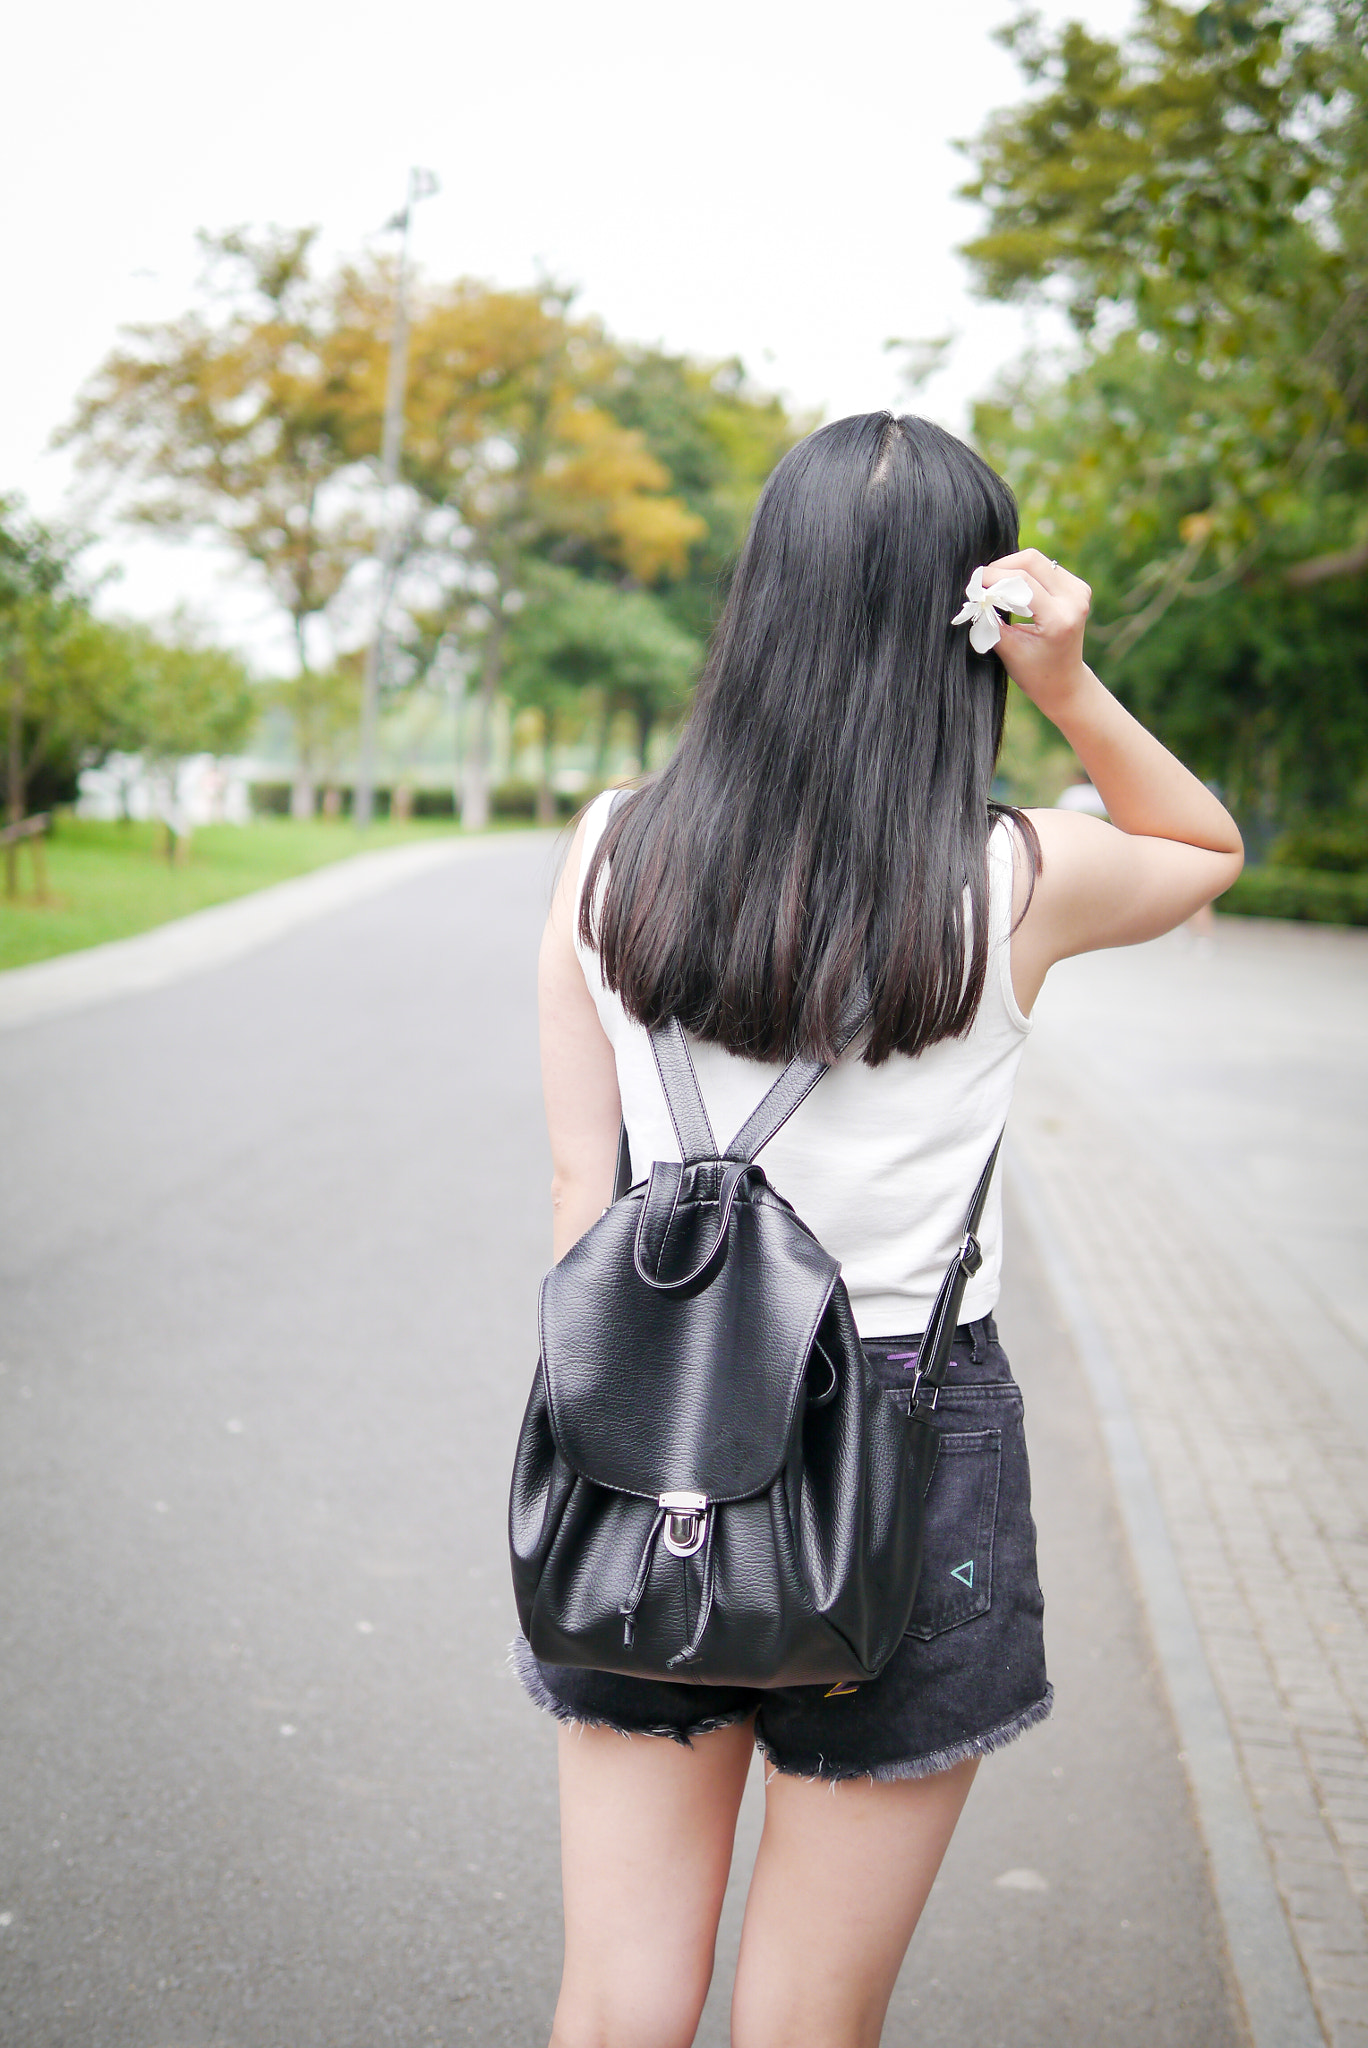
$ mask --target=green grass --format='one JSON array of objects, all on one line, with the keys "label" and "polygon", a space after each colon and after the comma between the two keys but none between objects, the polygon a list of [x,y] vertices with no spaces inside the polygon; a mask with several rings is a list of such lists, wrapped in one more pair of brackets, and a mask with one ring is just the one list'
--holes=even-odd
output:
[{"label": "green grass", "polygon": [[450,822],[375,823],[364,837],[345,821],[258,819],[247,825],[198,828],[181,865],[171,866],[166,859],[164,829],[154,824],[96,822],[59,815],[54,833],[45,842],[48,901],[34,899],[32,862],[26,846],[19,849],[19,898],[12,902],[0,894],[0,970],[136,934],[183,915],[310,871],[363,850],[451,834]]}]

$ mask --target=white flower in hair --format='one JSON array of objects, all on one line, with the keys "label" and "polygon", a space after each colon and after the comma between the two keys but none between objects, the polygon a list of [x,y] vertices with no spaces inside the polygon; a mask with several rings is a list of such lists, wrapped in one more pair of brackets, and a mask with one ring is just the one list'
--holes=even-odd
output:
[{"label": "white flower in hair", "polygon": [[1022,574],[1012,574],[998,580],[989,590],[983,584],[984,568],[979,566],[974,571],[966,588],[966,602],[951,622],[954,626],[970,623],[970,643],[976,653],[985,654],[997,645],[1000,638],[999,611],[1033,617],[1033,599],[1030,585]]}]

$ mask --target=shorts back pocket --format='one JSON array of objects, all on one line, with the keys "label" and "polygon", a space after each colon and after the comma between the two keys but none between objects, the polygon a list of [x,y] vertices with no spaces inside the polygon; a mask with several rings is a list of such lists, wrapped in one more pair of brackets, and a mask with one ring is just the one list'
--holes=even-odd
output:
[{"label": "shorts back pocket", "polygon": [[935,1460],[926,1494],[923,1557],[918,1587],[907,1634],[924,1641],[989,1611],[991,1603],[994,1537],[1000,1476],[1002,1432],[997,1429],[939,1432]]}]

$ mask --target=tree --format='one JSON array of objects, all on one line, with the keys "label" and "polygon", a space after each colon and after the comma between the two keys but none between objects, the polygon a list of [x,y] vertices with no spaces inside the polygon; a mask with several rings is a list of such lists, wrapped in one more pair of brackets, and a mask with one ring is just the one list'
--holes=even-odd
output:
[{"label": "tree", "polygon": [[349,744],[354,742],[360,721],[363,650],[353,650],[339,656],[330,666],[305,668],[271,686],[270,695],[288,717],[295,749],[295,774],[291,808],[296,817],[313,817],[319,788],[338,777]]},{"label": "tree", "polygon": [[571,319],[569,294],[551,286],[500,292],[468,281],[431,295],[416,308],[412,326],[410,408],[403,468],[405,478],[437,519],[426,546],[444,551],[450,574],[450,629],[478,646],[477,716],[463,791],[462,822],[479,828],[488,818],[489,714],[503,677],[507,633],[537,560],[591,549],[639,582],[684,570],[690,545],[704,532],[703,521],[669,493],[670,476],[638,431],[620,425],[603,402],[615,368],[616,352],[596,322]]},{"label": "tree", "polygon": [[986,293],[1057,302],[1069,312],[1078,340],[1071,360],[1026,360],[975,410],[975,439],[1018,490],[1025,531],[1078,566],[1095,586],[1093,640],[1122,694],[1226,792],[1258,847],[1282,815],[1351,803],[1368,767],[1368,676],[1362,631],[1368,611],[1368,240],[1365,64],[1354,6],[1294,4],[1283,10],[1226,0],[1191,14],[1163,0],[1144,0],[1133,39],[1118,46],[1071,23],[1051,38],[1027,15],[1006,33],[1035,89],[1023,104],[994,117],[973,147],[988,227],[967,249]]},{"label": "tree", "polygon": [[1014,486],[1021,506],[1023,533],[1088,577],[1100,617],[1143,627],[1126,645],[1115,632],[1099,639],[1109,679],[1132,707],[1205,776],[1219,782],[1257,850],[1282,816],[1349,805],[1368,769],[1368,583],[1354,576],[1298,588],[1283,570],[1287,558],[1313,558],[1333,534],[1341,511],[1322,491],[1291,500],[1279,512],[1264,559],[1246,564],[1238,576],[1190,574],[1192,594],[1174,603],[1166,552],[1175,534],[1192,567],[1207,544],[1206,510],[1218,481],[1219,438],[1205,457],[1183,432],[1183,420],[1202,399],[1201,380],[1125,332],[1064,376],[1048,377],[1026,364],[974,410],[974,440]]},{"label": "tree", "polygon": [[[987,295],[1062,302],[1095,365],[1121,336],[1171,372],[1164,443],[1129,416],[1115,423],[1135,462],[1109,517],[1131,522],[1157,470],[1203,479],[1207,499],[1177,511],[1177,523],[1155,532],[1152,560],[1113,624],[1116,647],[1132,646],[1179,597],[1209,596],[1269,555],[1295,585],[1368,569],[1364,516],[1368,479],[1368,73],[1359,0],[1292,0],[1280,9],[1252,0],[1219,0],[1192,14],[1166,0],[1142,0],[1136,34],[1120,46],[1070,23],[1050,38],[1030,13],[1004,32],[1036,92],[1022,105],[995,116],[971,148],[978,174],[963,190],[987,207],[988,228],[965,247]],[[1308,522],[1299,511],[1310,494],[1321,514]],[[1296,560],[1296,542],[1317,550]]]},{"label": "tree", "polygon": [[[237,658],[196,638],[182,623],[168,639],[141,625],[99,619],[91,610],[89,591],[78,575],[81,540],[31,520],[13,500],[0,502],[0,699],[5,723],[5,793],[7,822],[17,823],[26,815],[35,778],[44,777],[52,790],[70,789],[82,767],[96,764],[114,750],[137,752],[162,765],[195,752],[225,753],[240,744],[258,709],[246,672]],[[7,891],[15,893],[14,862],[7,862]]]},{"label": "tree", "polygon": [[651,736],[658,722],[680,716],[686,707],[704,654],[701,642],[681,629],[660,599],[645,591],[628,591],[547,565],[534,572],[526,602],[509,623],[505,649],[505,685],[514,703],[542,711],[544,740],[539,814],[545,823],[554,816],[549,753],[556,717],[571,707],[582,710],[586,694],[596,696],[600,715],[600,770],[613,714],[628,711],[635,722],[638,759],[643,770],[648,764]]},{"label": "tree", "polygon": [[[778,400],[750,389],[738,364],[709,365],[618,345],[554,283],[511,292],[467,280],[412,288],[394,638],[401,687],[421,679],[432,650],[455,651],[474,676],[475,730],[467,752],[463,818],[472,826],[486,819],[490,709],[501,687],[508,627],[538,566],[565,567],[625,590],[655,590],[685,633],[703,634],[759,487],[796,432]],[[204,237],[209,303],[174,322],[132,330],[92,379],[63,438],[118,491],[121,516],[175,535],[207,534],[226,543],[259,574],[291,622],[299,673],[282,693],[294,722],[300,762],[294,809],[313,810],[318,728],[339,705],[339,637],[352,570],[374,549],[374,462],[380,447],[393,276],[384,262],[345,264],[323,277],[313,269],[313,230]],[[334,627],[331,661],[317,650],[319,620]],[[637,692],[638,720],[658,716]]]},{"label": "tree", "polygon": [[[127,690],[127,673],[120,650],[90,612],[88,594],[77,573],[82,541],[30,518],[16,499],[0,500],[0,712],[3,716],[5,809],[7,823],[18,824],[27,814],[36,779],[56,792],[72,783],[82,761],[116,744]],[[8,894],[16,893],[16,866],[10,846],[6,865]]]},{"label": "tree", "polygon": [[173,535],[210,535],[252,566],[289,619],[301,676],[313,667],[309,627],[332,607],[355,566],[372,548],[372,527],[355,493],[357,465],[377,446],[387,282],[384,267],[345,268],[320,283],[310,265],[316,229],[202,236],[212,305],[169,323],[133,328],[92,378],[59,441],[76,446],[82,466],[117,482],[123,517]]},{"label": "tree", "polygon": [[[626,348],[614,372],[604,402],[619,423],[638,432],[669,472],[673,491],[703,525],[690,547],[683,572],[657,577],[655,586],[664,604],[685,630],[706,641],[714,624],[729,572],[741,547],[760,489],[782,456],[817,420],[791,417],[778,397],[752,387],[739,360],[702,362],[653,349]],[[593,560],[585,551],[575,565],[591,573],[612,574],[612,563]]]},{"label": "tree", "polygon": [[235,654],[207,643],[183,620],[176,620],[168,634],[160,635],[142,623],[126,622],[104,628],[106,638],[120,648],[126,681],[121,708],[118,744],[123,751],[139,754],[160,785],[160,812],[166,829],[168,858],[175,860],[189,836],[176,793],[179,763],[195,754],[223,755],[238,750],[259,713],[259,703],[245,667]]}]

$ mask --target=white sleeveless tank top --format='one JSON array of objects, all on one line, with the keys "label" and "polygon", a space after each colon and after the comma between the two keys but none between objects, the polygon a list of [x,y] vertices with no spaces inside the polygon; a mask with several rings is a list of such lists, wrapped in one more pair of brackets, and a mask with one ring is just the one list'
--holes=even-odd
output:
[{"label": "white sleeveless tank top", "polygon": [[[861,1336],[882,1337],[923,1331],[960,1231],[974,1187],[1007,1115],[1030,1022],[1016,1003],[1010,976],[1012,841],[1010,824],[1001,820],[989,839],[989,949],[984,994],[972,1027],[964,1038],[942,1041],[913,1058],[895,1054],[877,1069],[849,1056],[834,1066],[759,1156],[768,1179],[839,1262]],[[680,1158],[646,1030],[627,1015],[616,995],[603,984],[597,953],[576,941],[576,950],[614,1055],[635,1180],[645,1177],[653,1160]],[[689,1038],[708,1117],[723,1150],[782,1070]],[[966,1289],[960,1320],[973,1321],[994,1308],[1000,1287],[1002,1228],[1000,1175],[996,1173],[978,1234],[984,1262]],[[583,847],[585,865],[607,822],[613,792],[608,791],[588,809]]]}]

